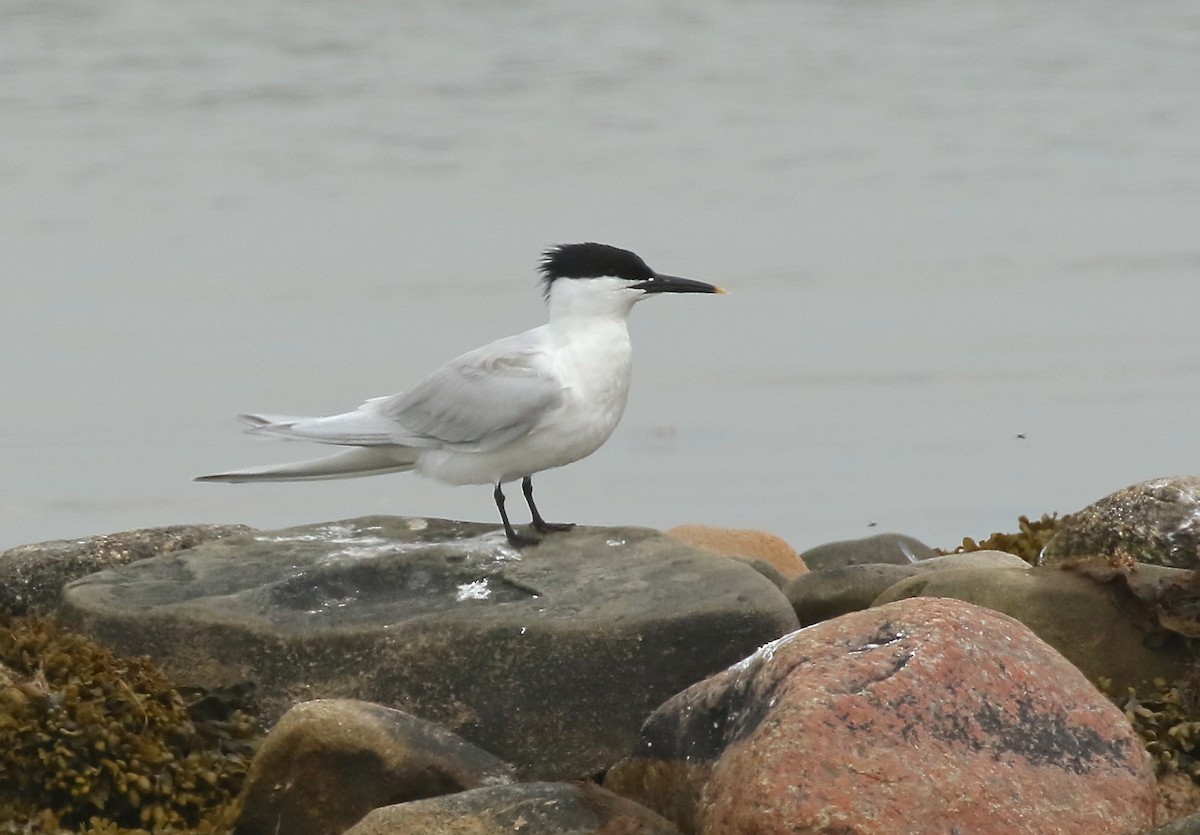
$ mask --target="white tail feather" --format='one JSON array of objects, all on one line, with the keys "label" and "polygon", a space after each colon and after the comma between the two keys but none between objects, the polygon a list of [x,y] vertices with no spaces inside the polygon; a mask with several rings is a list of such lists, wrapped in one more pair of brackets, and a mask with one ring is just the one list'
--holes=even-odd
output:
[{"label": "white tail feather", "polygon": [[398,446],[386,447],[356,448],[318,459],[234,471],[197,477],[195,481],[236,483],[260,481],[282,482],[348,478],[406,471],[413,468],[416,458],[414,450]]}]

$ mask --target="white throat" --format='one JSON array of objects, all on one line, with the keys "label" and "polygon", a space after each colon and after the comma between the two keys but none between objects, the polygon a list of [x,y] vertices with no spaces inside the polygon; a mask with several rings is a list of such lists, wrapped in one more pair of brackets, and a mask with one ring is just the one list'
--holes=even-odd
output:
[{"label": "white throat", "polygon": [[617,278],[604,277],[580,279],[559,278],[551,284],[548,300],[550,325],[569,320],[592,319],[625,322],[634,304],[645,295],[641,291],[630,289],[631,282]]}]

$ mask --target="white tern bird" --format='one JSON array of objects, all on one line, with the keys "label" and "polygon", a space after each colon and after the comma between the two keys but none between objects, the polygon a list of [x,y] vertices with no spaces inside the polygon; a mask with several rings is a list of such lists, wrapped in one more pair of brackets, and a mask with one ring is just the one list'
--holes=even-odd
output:
[{"label": "white tern bird", "polygon": [[590,456],[611,436],[626,406],[631,370],[631,345],[626,320],[636,302],[658,293],[725,293],[711,284],[657,273],[633,252],[594,242],[555,246],[544,253],[540,267],[549,313],[549,323],[473,350],[444,365],[415,387],[395,395],[371,399],[353,411],[325,417],[290,417],[262,414],[239,415],[253,432],[348,447],[345,451],[315,460],[207,475],[196,481],[293,481],[356,477],[411,470],[452,485],[491,484],[508,541],[517,548],[539,540],[519,534],[509,521],[501,485],[520,479],[537,533],[570,529],[570,524],[547,524],[534,504],[531,475]]}]

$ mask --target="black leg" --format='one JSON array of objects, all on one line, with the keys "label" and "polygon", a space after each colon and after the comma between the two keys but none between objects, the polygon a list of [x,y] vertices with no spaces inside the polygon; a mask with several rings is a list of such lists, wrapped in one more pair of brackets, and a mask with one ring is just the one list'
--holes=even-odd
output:
[{"label": "black leg", "polygon": [[539,540],[518,534],[511,524],[505,509],[505,500],[500,483],[497,483],[494,493],[494,498],[502,520],[507,538],[510,544],[516,548],[537,544]]},{"label": "black leg", "polygon": [[547,523],[541,516],[534,502],[531,477],[525,477],[522,482],[522,489],[531,513],[533,526],[537,532],[544,534],[553,532],[567,531],[576,526],[572,523]]}]

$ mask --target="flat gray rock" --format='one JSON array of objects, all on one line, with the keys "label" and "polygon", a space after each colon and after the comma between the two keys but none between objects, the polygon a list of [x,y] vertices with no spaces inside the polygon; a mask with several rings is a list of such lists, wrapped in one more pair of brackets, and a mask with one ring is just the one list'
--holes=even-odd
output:
[{"label": "flat gray rock", "polygon": [[385,704],[434,722],[512,763],[523,779],[578,777],[604,769],[634,746],[641,721],[665,699],[797,627],[790,603],[771,582],[740,562],[696,550],[649,529],[585,528],[547,537],[543,544],[517,553],[494,526],[432,519],[368,518],[232,537],[85,577],[66,587],[61,614],[68,622],[125,653],[150,655],[179,683],[212,688],[252,680],[268,718],[277,717],[294,704],[316,698],[354,698]]},{"label": "flat gray rock", "polygon": [[126,531],[77,539],[48,541],[19,546],[0,552],[0,610],[15,614],[52,609],[57,606],[62,588],[66,583],[95,572],[169,552],[186,549],[207,541],[250,531],[249,527],[242,525],[182,525]]}]

